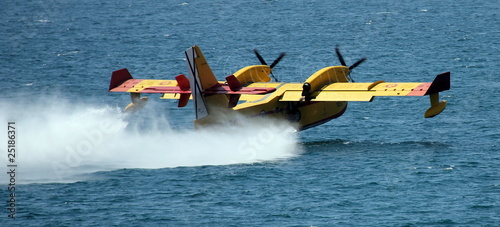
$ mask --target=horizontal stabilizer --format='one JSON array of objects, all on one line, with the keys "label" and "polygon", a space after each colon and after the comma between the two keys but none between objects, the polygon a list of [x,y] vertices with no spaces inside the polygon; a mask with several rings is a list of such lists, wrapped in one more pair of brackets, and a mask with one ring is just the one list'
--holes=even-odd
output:
[{"label": "horizontal stabilizer", "polygon": [[[178,86],[160,86],[162,85],[154,86],[143,86],[131,85],[137,81],[129,80],[119,87],[109,91],[116,92],[123,92],[146,93],[166,93],[187,94],[191,94],[191,89],[184,90]],[[225,94],[229,95],[234,94],[266,94],[272,92],[276,90],[275,88],[267,87],[244,87],[236,91],[232,91],[229,86],[218,86],[202,91],[202,93],[207,95],[220,94]]]},{"label": "horizontal stabilizer", "polygon": [[[121,69],[113,72],[110,84],[109,91],[114,92],[152,93],[156,93],[165,94],[169,93],[176,94],[191,94],[192,91],[190,81],[185,75],[181,74],[176,76],[176,80],[156,80],[134,79],[133,78],[127,69]],[[201,93],[205,95],[224,94],[230,95],[235,94],[242,94],[251,95],[266,94],[277,90],[273,87],[242,87],[238,80],[233,76],[229,76],[227,81],[228,85],[225,85],[224,82],[220,82],[212,87],[201,91]],[[175,96],[166,96],[163,98],[174,99],[179,99],[179,96],[173,95]]]}]

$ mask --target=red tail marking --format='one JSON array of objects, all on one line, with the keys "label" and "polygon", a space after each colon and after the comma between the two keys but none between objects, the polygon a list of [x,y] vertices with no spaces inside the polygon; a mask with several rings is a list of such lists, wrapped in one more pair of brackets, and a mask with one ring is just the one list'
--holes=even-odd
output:
[{"label": "red tail marking", "polygon": [[233,94],[229,95],[229,97],[228,108],[232,108],[236,106],[237,105],[239,100],[241,96],[241,94]]},{"label": "red tail marking", "polygon": [[242,85],[237,79],[234,75],[231,75],[227,77],[226,78],[227,83],[230,88],[231,91],[239,91],[242,87]]},{"label": "red tail marking", "polygon": [[181,74],[175,77],[175,78],[177,82],[179,87],[181,90],[185,91],[190,89],[190,83],[189,81],[184,74]]},{"label": "red tail marking", "polygon": [[126,68],[122,68],[124,69],[117,70],[112,73],[111,81],[110,82],[109,91],[110,91],[114,88],[115,88],[119,86],[128,80],[133,78],[129,72]]},{"label": "red tail marking", "polygon": [[414,90],[410,92],[405,96],[424,96],[429,88],[431,84],[432,83],[423,83],[412,89]]},{"label": "red tail marking", "polygon": [[180,94],[179,102],[178,103],[178,107],[183,107],[187,105],[190,97],[192,95],[190,94]]}]

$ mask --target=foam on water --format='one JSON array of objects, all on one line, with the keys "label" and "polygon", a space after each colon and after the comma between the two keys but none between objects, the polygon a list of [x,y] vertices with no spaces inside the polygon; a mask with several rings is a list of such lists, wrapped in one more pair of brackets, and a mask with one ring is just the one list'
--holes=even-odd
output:
[{"label": "foam on water", "polygon": [[[142,116],[152,119],[147,127],[133,121],[138,118],[126,116],[120,109],[108,106],[93,106],[86,104],[71,103],[57,98],[47,98],[33,104],[25,102],[1,102],[0,122],[6,125],[9,120],[15,122],[17,139],[17,182],[23,183],[42,182],[70,182],[83,179],[86,173],[126,168],[160,168],[184,166],[221,165],[269,161],[292,157],[298,154],[300,150],[295,133],[283,133],[293,131],[293,127],[284,123],[273,122],[249,123],[239,122],[238,126],[229,126],[196,130],[173,130],[165,118],[154,116],[147,116],[148,112],[141,112]],[[5,144],[0,149],[2,156],[2,168],[6,168],[8,162],[6,149],[7,143],[6,129],[0,132],[0,144]]]}]

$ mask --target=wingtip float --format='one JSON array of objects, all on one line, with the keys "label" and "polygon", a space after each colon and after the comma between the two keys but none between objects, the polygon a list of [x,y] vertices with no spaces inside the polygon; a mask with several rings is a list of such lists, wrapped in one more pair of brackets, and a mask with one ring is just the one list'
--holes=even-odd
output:
[{"label": "wingtip float", "polygon": [[415,82],[411,83],[390,83],[383,81],[378,81],[370,83],[355,83],[350,76],[350,72],[367,58],[363,58],[348,67],[338,49],[334,49],[342,65],[325,67],[312,74],[304,83],[283,83],[276,80],[271,81],[273,67],[285,56],[284,52],[269,66],[256,49],[254,52],[262,65],[255,65],[244,67],[226,78],[226,82],[217,80],[198,46],[193,46],[185,51],[188,69],[188,77],[182,74],[175,77],[175,80],[162,80],[134,79],[126,68],[112,72],[109,92],[127,92],[131,94],[132,103],[126,107],[126,112],[133,112],[142,108],[147,102],[147,97],[139,97],[143,93],[157,93],[162,95],[160,99],[179,99],[178,107],[185,107],[189,100],[193,99],[196,116],[195,126],[220,123],[226,119],[219,117],[232,112],[237,112],[245,116],[268,116],[281,118],[297,123],[299,131],[325,123],[340,116],[346,111],[348,101],[366,101],[371,102],[375,96],[422,96],[429,95],[431,106],[424,114],[425,118],[433,117],[441,113],[446,107],[446,101],[439,101],[439,92],[450,89],[450,72],[441,73],[430,83]]}]

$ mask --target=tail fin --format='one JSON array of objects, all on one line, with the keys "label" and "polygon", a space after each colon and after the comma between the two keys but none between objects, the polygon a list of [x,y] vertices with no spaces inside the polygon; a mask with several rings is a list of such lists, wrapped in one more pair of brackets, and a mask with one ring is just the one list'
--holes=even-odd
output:
[{"label": "tail fin", "polygon": [[196,115],[196,122],[200,119],[205,118],[214,113],[227,109],[228,103],[227,97],[223,94],[217,94],[207,95],[203,93],[203,91],[221,86],[217,80],[198,46],[193,46],[185,51],[187,61],[189,80],[190,78],[190,85],[192,93]]},{"label": "tail fin", "polygon": [[[191,78],[190,79],[194,78],[197,86],[202,90],[208,89],[218,85],[219,84],[211,69],[198,46],[193,46],[185,51],[186,56],[188,65],[188,71]],[[190,86],[193,87],[193,84]]]}]

